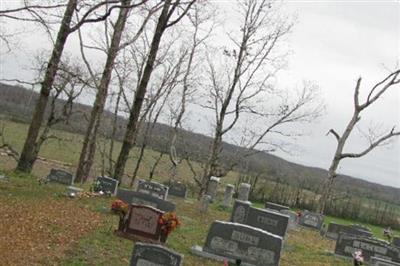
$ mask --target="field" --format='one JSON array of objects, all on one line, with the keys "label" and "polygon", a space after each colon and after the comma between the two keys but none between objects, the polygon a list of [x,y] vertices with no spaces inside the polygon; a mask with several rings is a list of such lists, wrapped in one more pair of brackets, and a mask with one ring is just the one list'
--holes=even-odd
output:
[{"label": "field", "polygon": [[[43,147],[40,156],[49,160],[37,161],[32,175],[24,175],[12,172],[16,162],[6,156],[0,156],[0,171],[11,177],[9,181],[0,181],[0,212],[4,218],[0,223],[0,256],[4,265],[128,265],[133,247],[133,242],[114,236],[113,231],[117,226],[117,217],[108,211],[113,198],[91,198],[71,199],[64,196],[65,187],[54,184],[40,185],[36,178],[45,176],[52,167],[61,167],[60,163],[68,164],[72,172],[77,161],[80,144],[80,136],[68,133],[56,131],[55,133],[64,140],[50,142]],[[218,208],[218,202],[214,203],[206,215],[199,212],[199,204],[192,196],[185,200],[171,198],[177,205],[177,214],[183,223],[168,239],[167,246],[185,255],[184,265],[222,265],[222,263],[199,258],[190,254],[190,248],[194,245],[203,245],[210,225],[214,220],[229,220],[230,211]],[[302,229],[288,233],[280,265],[290,266],[329,265],[335,266],[350,265],[349,261],[333,256],[334,242],[321,237],[318,232],[307,229]],[[18,150],[21,148],[27,125],[7,121],[3,121],[5,126],[5,139]],[[157,155],[155,151],[146,151],[145,164],[140,168],[139,176],[147,177],[149,166]],[[162,182],[168,175],[168,161],[166,157],[158,170],[156,178]],[[187,182],[190,172],[185,165],[179,169],[178,176]],[[356,221],[343,220],[332,217],[326,217],[325,222],[352,223]],[[382,228],[368,225],[378,237],[382,237]],[[127,170],[132,171],[136,151],[134,151]],[[234,172],[224,182],[234,182]],[[100,173],[98,163],[94,175]],[[83,188],[88,189],[90,184],[84,184]],[[99,155],[96,160],[100,161]]]}]

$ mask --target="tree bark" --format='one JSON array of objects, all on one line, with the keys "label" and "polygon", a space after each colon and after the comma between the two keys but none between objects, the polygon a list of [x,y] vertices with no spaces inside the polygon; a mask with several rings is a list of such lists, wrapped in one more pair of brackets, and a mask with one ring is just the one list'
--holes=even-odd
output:
[{"label": "tree bark", "polygon": [[[130,9],[128,8],[121,8],[115,25],[110,47],[108,49],[106,62],[96,96],[90,117],[88,127],[85,136],[76,173],[76,182],[85,182],[89,175],[93,162],[96,149],[96,140],[101,119],[107,97],[109,85],[114,64],[116,58],[118,53],[122,35]],[[122,3],[126,6],[130,5],[131,0],[126,0]]]},{"label": "tree bark", "polygon": [[67,38],[70,32],[70,25],[74,11],[77,5],[77,0],[69,0],[66,7],[61,24],[53,49],[45,74],[42,84],[39,98],[36,105],[22,151],[17,166],[17,170],[29,173],[32,169],[34,163],[36,159],[35,144],[36,143],[44,116],[48,100],[61,58]]},{"label": "tree bark", "polygon": [[130,111],[130,115],[120,153],[116,162],[114,176],[117,180],[121,181],[124,173],[126,163],[128,159],[129,153],[135,143],[139,117],[147,87],[149,81],[153,70],[153,66],[157,55],[162,36],[167,26],[169,16],[168,12],[172,0],[165,0],[161,14],[158,20],[155,32],[151,43],[151,47],[143,73],[141,80],[135,94],[134,102]]}]

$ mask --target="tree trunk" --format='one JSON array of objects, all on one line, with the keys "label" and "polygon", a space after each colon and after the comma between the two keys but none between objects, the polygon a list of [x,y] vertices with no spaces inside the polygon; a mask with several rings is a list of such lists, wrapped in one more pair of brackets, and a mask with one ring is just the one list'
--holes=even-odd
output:
[{"label": "tree trunk", "polygon": [[[121,8],[119,14],[114,30],[110,47],[107,53],[107,59],[98,89],[94,105],[91,114],[88,126],[83,143],[76,174],[75,182],[86,182],[92,166],[96,149],[96,138],[105,104],[107,97],[108,89],[114,64],[116,58],[118,53],[122,35],[130,9],[128,8]],[[125,0],[123,4],[127,6],[131,4],[131,0]]]},{"label": "tree trunk", "polygon": [[168,20],[168,13],[170,5],[172,0],[165,0],[163,8],[160,16],[158,20],[155,32],[151,43],[151,47],[143,73],[143,74],[138,87],[135,93],[134,103],[133,103],[128,123],[125,134],[120,153],[116,162],[114,174],[114,178],[115,178],[121,181],[124,173],[126,163],[128,159],[129,153],[135,142],[138,123],[139,117],[145,94],[147,90],[147,86],[151,76],[153,69],[153,67],[157,54],[161,40],[161,38],[166,28]]},{"label": "tree trunk", "polygon": [[28,132],[17,167],[17,170],[29,173],[32,169],[34,163],[36,159],[35,145],[45,113],[48,100],[58,68],[66,41],[70,32],[70,25],[73,14],[77,5],[77,0],[69,0],[63,17],[56,41],[53,48],[52,54],[48,63],[41,89],[39,98],[36,104]]}]

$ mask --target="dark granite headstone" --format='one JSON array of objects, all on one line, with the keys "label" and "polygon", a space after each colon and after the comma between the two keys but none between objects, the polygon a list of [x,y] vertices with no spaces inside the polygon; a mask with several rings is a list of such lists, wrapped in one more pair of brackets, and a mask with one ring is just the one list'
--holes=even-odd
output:
[{"label": "dark granite headstone", "polygon": [[140,243],[136,243],[133,252],[130,265],[133,266],[181,266],[183,259],[183,255],[170,250],[163,246],[159,245]]},{"label": "dark granite headstone", "polygon": [[400,247],[400,236],[396,236],[393,238],[393,242],[392,242],[394,246],[398,247],[399,249]]},{"label": "dark granite headstone", "polygon": [[101,187],[103,192],[109,192],[113,195],[116,195],[118,187],[119,181],[115,179],[108,177],[97,177],[96,181],[100,182]]},{"label": "dark granite headstone", "polygon": [[390,261],[380,258],[375,257],[371,257],[370,264],[370,266],[400,266],[400,263],[395,263],[397,262]]},{"label": "dark granite headstone", "polygon": [[138,182],[137,191],[140,192],[147,194],[149,194],[160,199],[166,200],[168,195],[168,187],[160,183],[149,181],[143,180],[139,180]]},{"label": "dark granite headstone", "polygon": [[320,214],[307,211],[304,211],[300,217],[299,220],[299,224],[303,226],[319,230],[321,230],[321,229],[324,219],[323,215]]},{"label": "dark granite headstone", "polygon": [[279,265],[280,256],[282,248],[282,238],[267,232],[266,231],[242,224],[218,221],[214,221],[209,230],[206,242],[203,248],[203,252],[233,259],[241,259],[243,262],[259,266],[272,266]]},{"label": "dark granite headstone", "polygon": [[391,261],[400,262],[400,249],[390,245],[385,241],[373,238],[343,234],[339,234],[338,240],[337,240],[335,248],[335,254],[344,256],[348,257],[352,257],[352,253],[353,255],[356,250],[361,250],[366,261],[370,261],[371,257],[376,257],[385,259]]},{"label": "dark granite headstone", "polygon": [[50,173],[49,174],[46,179],[50,181],[55,182],[66,185],[73,185],[74,178],[72,174],[64,170],[56,169],[51,169]]},{"label": "dark granite headstone", "polygon": [[273,211],[251,207],[251,203],[249,202],[240,201],[236,200],[233,208],[231,218],[231,222],[240,223],[261,229],[273,234],[284,237],[286,233],[289,221],[289,216]]},{"label": "dark granite headstone", "polygon": [[187,193],[187,189],[186,185],[180,182],[172,182],[170,186],[169,187],[168,194],[174,196],[184,198],[186,198]]},{"label": "dark granite headstone", "polygon": [[265,208],[267,209],[278,210],[276,211],[287,210],[291,209],[287,206],[282,205],[270,202],[266,202],[265,204]]},{"label": "dark granite headstone", "polygon": [[328,238],[336,241],[340,233],[345,233],[350,235],[354,235],[368,237],[372,237],[373,235],[371,232],[359,229],[361,228],[347,225],[343,225],[331,222],[328,226],[327,231],[325,235]]},{"label": "dark granite headstone", "polygon": [[121,200],[127,203],[141,204],[151,206],[166,212],[170,212],[175,211],[176,207],[174,203],[152,196],[149,194],[144,193],[125,189],[118,188],[116,197]]}]

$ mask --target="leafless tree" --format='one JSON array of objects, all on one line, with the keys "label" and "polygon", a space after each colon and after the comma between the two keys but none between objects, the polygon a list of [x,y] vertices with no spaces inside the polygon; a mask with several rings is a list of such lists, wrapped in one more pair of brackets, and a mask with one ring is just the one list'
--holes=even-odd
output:
[{"label": "leafless tree", "polygon": [[337,169],[341,161],[342,160],[348,158],[359,158],[364,156],[377,147],[387,144],[389,140],[400,135],[400,131],[396,130],[394,125],[390,130],[381,134],[376,134],[376,132],[371,132],[368,135],[369,145],[362,151],[354,153],[344,152],[345,145],[354,128],[361,119],[361,113],[381,98],[384,93],[388,91],[389,88],[397,87],[400,82],[400,69],[397,69],[389,74],[382,80],[374,85],[368,92],[368,94],[365,100],[360,102],[360,97],[359,95],[362,81],[361,76],[357,81],[354,91],[353,101],[353,114],[344,131],[341,135],[333,129],[330,129],[327,134],[331,133],[335,137],[337,144],[335,152],[330,166],[328,172],[328,176],[323,188],[319,206],[319,212],[324,213],[329,199],[332,192],[334,182],[337,175]]},{"label": "leafless tree", "polygon": [[[134,100],[130,111],[130,115],[126,131],[119,156],[118,157],[115,167],[114,178],[121,180],[124,173],[125,166],[128,159],[129,153],[135,142],[136,134],[138,126],[138,122],[144,98],[153,69],[161,41],[161,39],[166,29],[176,24],[184,17],[196,0],[194,0],[184,4],[179,0],[172,3],[172,0],[165,0],[161,13],[158,19],[156,28],[151,42],[150,49],[142,75],[141,75],[139,84],[136,90]],[[178,14],[176,18],[171,19],[174,14]]]},{"label": "leafless tree", "polygon": [[[209,56],[208,65],[208,73],[209,83],[205,85],[209,88],[209,101],[203,107],[211,110],[215,118],[215,123],[213,137],[201,182],[201,187],[199,196],[204,193],[208,185],[210,177],[221,172],[222,164],[219,157],[222,151],[223,136],[233,129],[238,121],[241,114],[245,112],[251,112],[252,101],[263,92],[269,89],[269,82],[279,68],[279,62],[282,55],[275,52],[281,40],[290,30],[292,25],[289,20],[280,16],[278,11],[273,4],[268,1],[259,1],[250,0],[239,2],[240,28],[228,35],[234,48],[224,47],[219,55],[213,54]],[[218,66],[216,58],[221,58]]]}]

